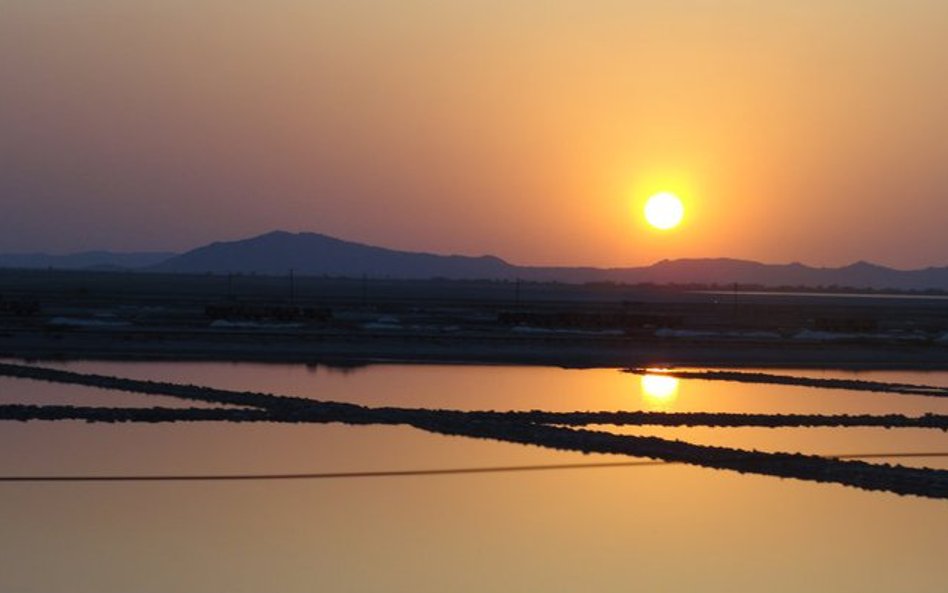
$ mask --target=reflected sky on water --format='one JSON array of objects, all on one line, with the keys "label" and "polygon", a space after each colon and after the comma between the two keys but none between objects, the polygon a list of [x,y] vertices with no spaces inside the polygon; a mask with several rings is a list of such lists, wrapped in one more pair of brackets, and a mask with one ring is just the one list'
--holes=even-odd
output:
[{"label": "reflected sky on water", "polygon": [[[800,481],[675,465],[481,475],[242,483],[0,484],[0,589],[14,591],[577,591],[802,591],[942,591],[945,575],[942,556],[948,542],[948,514],[944,502]],[[373,366],[347,373],[303,366],[206,363],[90,363],[59,364],[73,370],[384,405],[470,409],[631,410],[841,413],[948,413],[943,399],[790,387],[684,380],[654,388],[641,377],[613,370],[461,366]],[[109,425],[70,422],[4,423],[0,432],[0,467],[6,475],[50,474],[283,473],[318,471],[362,471],[617,461],[628,458],[551,451],[537,447],[428,434],[408,427],[205,423],[162,425]],[[946,433],[913,429],[629,428],[621,430],[713,444],[830,453],[948,448]],[[70,404],[125,405],[138,396],[27,381],[3,380],[3,398],[55,399],[67,391]],[[909,374],[898,380],[946,384],[947,373]]]}]

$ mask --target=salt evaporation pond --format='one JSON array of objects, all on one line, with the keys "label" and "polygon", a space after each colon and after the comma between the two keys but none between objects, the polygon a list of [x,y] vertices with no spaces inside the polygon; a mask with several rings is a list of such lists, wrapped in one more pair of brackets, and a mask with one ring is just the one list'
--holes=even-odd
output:
[{"label": "salt evaporation pond", "polygon": [[[572,591],[802,591],[943,591],[948,572],[942,559],[948,546],[948,507],[944,501],[674,464],[665,465],[460,475],[252,482],[0,483],[0,590],[9,591]],[[292,395],[365,404],[472,410],[641,410],[835,414],[948,413],[948,399],[797,387],[685,380],[657,385],[621,371],[517,367],[386,365],[347,369],[295,365],[80,362],[43,365],[76,371]],[[628,458],[553,451],[537,447],[437,435],[402,426],[192,423],[146,425],[65,422],[4,422],[0,428],[0,472],[4,475],[123,475],[345,472],[612,462]],[[938,430],[862,428],[729,428],[601,427],[631,434],[654,434],[704,444],[829,454],[948,452],[948,435]],[[0,379],[0,403],[61,403],[104,406],[175,405],[175,399],[7,378]],[[948,372],[798,373],[802,375],[948,385]],[[945,458],[921,457],[872,460],[944,468]]]}]

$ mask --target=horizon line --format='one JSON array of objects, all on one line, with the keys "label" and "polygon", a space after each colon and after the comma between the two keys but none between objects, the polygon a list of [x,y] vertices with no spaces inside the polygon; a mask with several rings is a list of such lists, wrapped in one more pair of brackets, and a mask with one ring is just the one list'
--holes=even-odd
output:
[{"label": "horizon line", "polygon": [[648,268],[669,262],[696,261],[726,261],[755,264],[767,266],[800,266],[817,270],[837,270],[860,265],[868,265],[898,272],[912,272],[948,268],[948,262],[941,264],[923,264],[916,267],[902,267],[879,263],[866,259],[862,259],[837,265],[808,263],[798,260],[778,262],[723,255],[711,256],[688,256],[655,260],[650,263],[630,264],[623,265],[516,263],[500,255],[489,253],[474,254],[390,247],[378,244],[348,239],[317,231],[287,231],[280,228],[240,238],[216,240],[212,240],[184,250],[155,249],[151,250],[145,249],[115,250],[108,248],[96,248],[73,251],[8,251],[0,252],[0,257],[24,257],[28,256],[69,257],[95,254],[124,255],[168,255],[170,259],[216,244],[238,243],[261,238],[271,235],[286,235],[297,236],[314,235],[346,243],[367,247],[414,254],[433,255],[442,257],[495,258],[508,265],[519,268],[533,268],[572,269],[581,268],[605,270],[619,270]]}]

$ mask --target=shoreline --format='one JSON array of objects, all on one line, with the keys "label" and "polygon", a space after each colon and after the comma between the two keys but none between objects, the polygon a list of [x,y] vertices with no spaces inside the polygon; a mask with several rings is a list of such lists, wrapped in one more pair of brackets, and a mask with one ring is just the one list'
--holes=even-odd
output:
[{"label": "shoreline", "polygon": [[0,358],[27,360],[96,360],[150,362],[250,362],[280,364],[320,364],[343,367],[376,364],[454,364],[547,366],[573,368],[684,367],[834,369],[849,370],[948,370],[948,347],[901,344],[815,343],[779,343],[760,341],[671,340],[588,337],[522,337],[415,335],[339,335],[207,332],[195,335],[176,332],[141,333],[116,331],[53,333],[42,332],[0,335]]},{"label": "shoreline", "polygon": [[46,272],[31,274],[0,273],[0,303],[9,305],[0,312],[0,357],[51,360],[210,361],[321,364],[341,367],[385,363],[537,365],[573,368],[690,367],[751,368],[948,369],[948,311],[942,302],[904,300],[731,294],[730,298],[658,287],[533,284],[514,294],[514,285],[442,280],[414,281],[301,278],[293,299],[287,301],[281,278],[242,277],[235,290],[227,276],[160,276]]}]

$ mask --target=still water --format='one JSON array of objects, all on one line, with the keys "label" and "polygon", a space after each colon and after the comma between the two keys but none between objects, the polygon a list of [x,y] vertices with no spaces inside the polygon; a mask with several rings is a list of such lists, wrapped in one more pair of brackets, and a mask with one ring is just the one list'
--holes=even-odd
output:
[{"label": "still water", "polygon": [[[948,574],[943,560],[948,544],[948,506],[945,502],[815,483],[676,465],[463,475],[254,482],[79,483],[0,483],[0,591],[480,591],[943,591]],[[948,413],[946,398],[688,380],[665,382],[611,370],[465,366],[383,365],[343,370],[297,365],[85,362],[50,365],[78,371],[379,405],[458,409],[639,410],[792,413]],[[203,423],[109,425],[66,422],[0,423],[0,474],[9,475],[223,474],[379,471],[622,461],[628,458],[551,451],[544,448],[429,434],[409,427]],[[652,434],[705,444],[826,454],[948,452],[948,436],[939,430],[859,428],[598,428],[633,434]],[[0,403],[20,403],[122,406],[183,405],[173,399],[0,377]],[[815,376],[948,385],[948,373],[832,373]],[[877,460],[945,468],[944,457]]]}]

